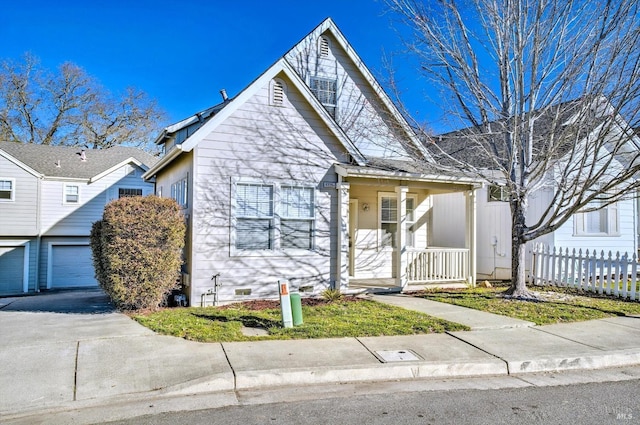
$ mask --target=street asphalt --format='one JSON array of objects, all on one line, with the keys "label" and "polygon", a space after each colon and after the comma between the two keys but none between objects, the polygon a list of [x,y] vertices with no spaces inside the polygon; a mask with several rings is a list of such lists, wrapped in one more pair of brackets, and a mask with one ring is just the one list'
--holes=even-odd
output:
[{"label": "street asphalt", "polygon": [[150,396],[221,395],[234,391],[338,383],[508,376],[539,372],[595,369],[640,365],[640,317],[624,316],[578,323],[537,326],[525,321],[401,295],[372,295],[373,299],[467,325],[471,331],[424,335],[225,343],[197,343],[178,338],[158,335],[115,310],[101,291],[96,289],[49,293],[13,298],[0,298],[0,325],[2,340],[0,355],[0,422],[39,412],[62,411],[112,403],[125,398]]}]

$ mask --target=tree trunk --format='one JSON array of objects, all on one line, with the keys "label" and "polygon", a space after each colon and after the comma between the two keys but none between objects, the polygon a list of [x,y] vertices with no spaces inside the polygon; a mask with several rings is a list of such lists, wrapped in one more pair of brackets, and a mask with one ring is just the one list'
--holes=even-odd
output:
[{"label": "tree trunk", "polygon": [[526,265],[526,242],[524,239],[524,233],[526,229],[526,224],[525,224],[527,208],[527,202],[520,199],[512,199],[511,203],[512,223],[512,279],[510,288],[504,294],[519,298],[531,298],[532,295],[526,285],[526,275],[525,271]]}]

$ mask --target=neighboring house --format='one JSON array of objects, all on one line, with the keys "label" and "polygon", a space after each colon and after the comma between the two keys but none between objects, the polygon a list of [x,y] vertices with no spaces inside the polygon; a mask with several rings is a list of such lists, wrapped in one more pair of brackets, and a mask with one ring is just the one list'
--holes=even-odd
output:
[{"label": "neighboring house", "polygon": [[124,147],[85,151],[78,147],[56,146],[0,142],[0,295],[34,292],[47,289],[97,286],[88,242],[92,223],[102,218],[105,203],[120,197],[153,194],[153,184],[142,180],[141,176],[148,168],[157,162],[156,158],[136,148]]},{"label": "neighboring house", "polygon": [[[551,248],[566,250],[608,252],[633,255],[638,252],[638,198],[632,196],[595,211],[576,213],[558,229],[539,238],[528,244],[526,266],[528,276],[532,264],[531,251],[535,243],[545,244]],[[511,216],[507,187],[499,185],[485,185],[477,194],[477,279],[511,280]],[[434,215],[448,214],[452,221],[443,221],[434,229],[433,242],[441,246],[456,246],[465,235],[454,224],[464,205],[464,199],[456,194],[445,194],[440,196],[434,207]],[[475,150],[464,144],[468,129],[434,137],[435,142],[455,157],[479,168],[492,169],[489,158],[472,154]],[[549,184],[533,193],[529,198],[528,223],[535,222],[552,203],[556,184]],[[611,167],[627,167],[629,158],[635,161],[640,153],[640,137],[634,135],[614,158]],[[607,119],[607,136],[614,137],[621,132],[628,132],[628,127],[622,118],[616,115],[614,120],[610,120],[611,115],[605,115],[593,121],[593,133]],[[558,106],[565,109],[566,121],[570,123],[574,109],[582,101],[573,101]],[[548,137],[549,125],[542,124],[534,137],[543,140]],[[553,173],[549,171],[546,175],[550,182],[555,179]],[[581,140],[586,140],[591,134],[583,134]],[[567,150],[566,146],[560,149],[560,156]],[[589,205],[598,206],[595,202]]]},{"label": "neighboring house", "polygon": [[[365,285],[379,285],[402,291],[411,285],[475,282],[475,191],[480,184],[455,172],[444,174],[430,165],[429,154],[333,22],[328,18],[231,100],[222,90],[223,102],[166,128],[156,141],[164,147],[165,156],[143,176],[156,181],[156,195],[175,198],[184,209],[188,226],[183,273],[186,293],[193,305],[278,296],[278,281],[288,281],[293,290],[316,295],[326,288],[348,290]],[[431,245],[434,195],[453,192],[466,194],[465,215],[455,225],[467,235],[454,249],[443,250]],[[413,158],[423,159],[420,166]]]}]

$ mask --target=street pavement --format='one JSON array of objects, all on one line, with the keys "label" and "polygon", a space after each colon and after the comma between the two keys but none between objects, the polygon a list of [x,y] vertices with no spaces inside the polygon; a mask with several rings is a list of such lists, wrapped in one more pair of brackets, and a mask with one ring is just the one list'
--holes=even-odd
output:
[{"label": "street pavement", "polygon": [[529,322],[402,295],[370,295],[372,299],[467,325],[472,331],[420,335],[276,341],[217,343],[199,343],[156,334],[113,309],[105,295],[98,289],[49,293],[15,298],[0,298],[0,326],[2,341],[0,358],[0,423],[40,412],[58,412],[113,403],[134,397],[204,395],[224,397],[234,391],[340,383],[525,375],[529,373],[585,370],[640,365],[640,317],[623,316],[578,323],[536,326]]}]

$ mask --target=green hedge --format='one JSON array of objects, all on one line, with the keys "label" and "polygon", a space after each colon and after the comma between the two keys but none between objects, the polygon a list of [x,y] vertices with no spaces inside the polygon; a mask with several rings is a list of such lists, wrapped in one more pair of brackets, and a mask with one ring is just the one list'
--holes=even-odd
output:
[{"label": "green hedge", "polygon": [[185,234],[185,220],[178,204],[172,199],[148,196],[146,197],[126,197],[113,201],[106,205],[102,220],[92,224],[91,243],[96,279],[118,308],[126,310],[156,309],[176,285],[180,270]]}]

